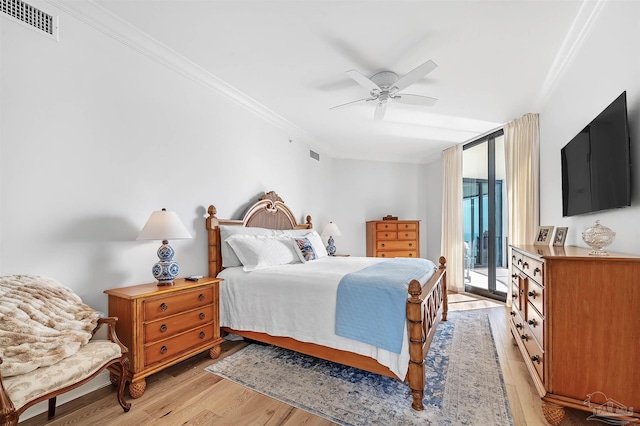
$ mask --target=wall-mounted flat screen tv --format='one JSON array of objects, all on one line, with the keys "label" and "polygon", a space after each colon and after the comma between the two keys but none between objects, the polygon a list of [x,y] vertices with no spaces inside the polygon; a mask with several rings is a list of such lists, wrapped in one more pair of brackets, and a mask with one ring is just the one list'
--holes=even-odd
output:
[{"label": "wall-mounted flat screen tv", "polygon": [[626,206],[630,206],[631,190],[630,141],[629,136],[627,115],[626,92],[624,92],[606,108],[565,146],[561,149],[562,176],[563,216],[571,216]]}]

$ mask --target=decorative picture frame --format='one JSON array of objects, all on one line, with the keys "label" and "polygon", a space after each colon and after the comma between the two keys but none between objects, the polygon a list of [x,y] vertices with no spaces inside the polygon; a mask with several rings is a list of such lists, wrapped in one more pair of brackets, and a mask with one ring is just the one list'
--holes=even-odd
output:
[{"label": "decorative picture frame", "polygon": [[552,242],[553,247],[554,246],[564,246],[566,239],[568,231],[568,227],[556,227],[555,230]]},{"label": "decorative picture frame", "polygon": [[552,239],[553,234],[554,226],[539,226],[535,238],[534,245],[543,245],[548,246]]}]

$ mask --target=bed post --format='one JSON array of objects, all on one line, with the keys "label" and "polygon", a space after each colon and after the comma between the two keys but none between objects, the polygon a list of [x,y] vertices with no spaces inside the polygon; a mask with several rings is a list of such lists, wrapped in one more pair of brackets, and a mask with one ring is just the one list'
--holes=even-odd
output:
[{"label": "bed post", "polygon": [[448,301],[446,272],[445,267],[446,269],[446,259],[444,256],[440,256],[439,261],[439,269],[442,270],[442,294],[443,302],[442,321],[447,321],[448,309]]},{"label": "bed post", "polygon": [[409,285],[408,291],[410,295],[407,301],[407,316],[409,331],[409,352],[410,358],[407,376],[413,399],[412,408],[419,411],[424,410],[423,399],[426,373],[425,368],[423,346],[425,340],[422,310],[422,301],[420,297],[422,290],[420,283],[416,280],[412,280]]},{"label": "bed post", "polygon": [[217,211],[214,205],[210,205],[208,209],[208,215],[206,219],[206,226],[208,233],[208,277],[216,277],[221,269],[221,257],[219,235],[218,227],[220,222],[216,216]]}]

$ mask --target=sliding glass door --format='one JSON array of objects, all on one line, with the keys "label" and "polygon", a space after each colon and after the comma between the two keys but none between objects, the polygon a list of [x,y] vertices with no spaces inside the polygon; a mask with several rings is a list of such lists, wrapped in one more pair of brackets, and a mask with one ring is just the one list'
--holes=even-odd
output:
[{"label": "sliding glass door", "polygon": [[507,254],[507,215],[504,156],[504,136],[501,130],[464,146],[463,157],[463,199],[465,266],[464,272],[465,282],[465,291],[505,301],[506,297],[508,275]]}]

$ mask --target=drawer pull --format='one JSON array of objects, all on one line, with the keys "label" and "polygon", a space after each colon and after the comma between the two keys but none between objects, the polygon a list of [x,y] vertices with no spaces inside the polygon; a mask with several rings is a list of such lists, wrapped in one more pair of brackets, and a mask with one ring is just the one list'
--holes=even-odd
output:
[{"label": "drawer pull", "polygon": [[167,351],[168,350],[166,346],[162,346],[160,350],[161,355],[162,354],[165,354]]},{"label": "drawer pull", "polygon": [[205,299],[205,295],[201,293],[198,297],[198,298],[200,301],[204,301]]},{"label": "drawer pull", "polygon": [[535,356],[531,356],[531,360],[538,363],[539,365],[540,363],[540,356],[538,355],[533,355]]},{"label": "drawer pull", "polygon": [[204,313],[200,313],[199,315],[199,319],[202,320],[204,320],[205,316],[205,315]]},{"label": "drawer pull", "polygon": [[517,325],[516,323],[516,328],[518,329],[522,329],[523,327],[524,326],[520,323],[518,323]]},{"label": "drawer pull", "polygon": [[518,276],[518,274],[515,274],[515,273],[511,275],[513,279],[514,278],[517,278]]},{"label": "drawer pull", "polygon": [[382,242],[381,247],[385,247],[385,244],[383,243]]},{"label": "drawer pull", "polygon": [[385,254],[384,253],[379,256],[384,258],[385,256]]},{"label": "drawer pull", "polygon": [[518,259],[517,262],[517,264],[522,264],[522,259]]},{"label": "drawer pull", "polygon": [[528,262],[524,262],[522,266],[523,266],[523,268],[529,269],[529,265]]},{"label": "drawer pull", "polygon": [[160,306],[160,310],[162,311],[166,311],[168,309],[168,305],[167,304],[163,302]]},{"label": "drawer pull", "polygon": [[541,272],[540,268],[536,267],[533,272],[533,276],[535,277],[536,275],[536,273],[541,273]]},{"label": "drawer pull", "polygon": [[528,294],[528,296],[534,299],[536,298],[537,293],[534,291],[529,291]]},{"label": "drawer pull", "polygon": [[413,257],[413,254],[411,253],[410,252],[409,257]]},{"label": "drawer pull", "polygon": [[205,332],[203,331],[202,330],[199,334],[199,338],[202,339],[204,339],[206,336]]},{"label": "drawer pull", "polygon": [[528,322],[528,324],[532,326],[532,327],[536,327],[537,325],[537,321],[534,319],[530,319]]},{"label": "drawer pull", "polygon": [[408,233],[407,234],[406,232],[405,237],[408,237]]},{"label": "drawer pull", "polygon": [[512,255],[512,260],[516,261],[514,260],[516,260],[516,256],[514,255]]},{"label": "drawer pull", "polygon": [[525,341],[528,341],[529,338],[528,335],[524,334],[522,336],[521,334],[521,339]]},{"label": "drawer pull", "polygon": [[160,332],[163,333],[167,331],[167,327],[166,324],[162,324],[160,327]]},{"label": "drawer pull", "polygon": [[409,243],[409,247],[412,247],[414,245],[411,243]]},{"label": "drawer pull", "polygon": [[516,314],[513,310],[512,312],[511,310],[510,315],[515,317]]},{"label": "drawer pull", "polygon": [[385,237],[388,237],[388,234],[385,234]]}]

